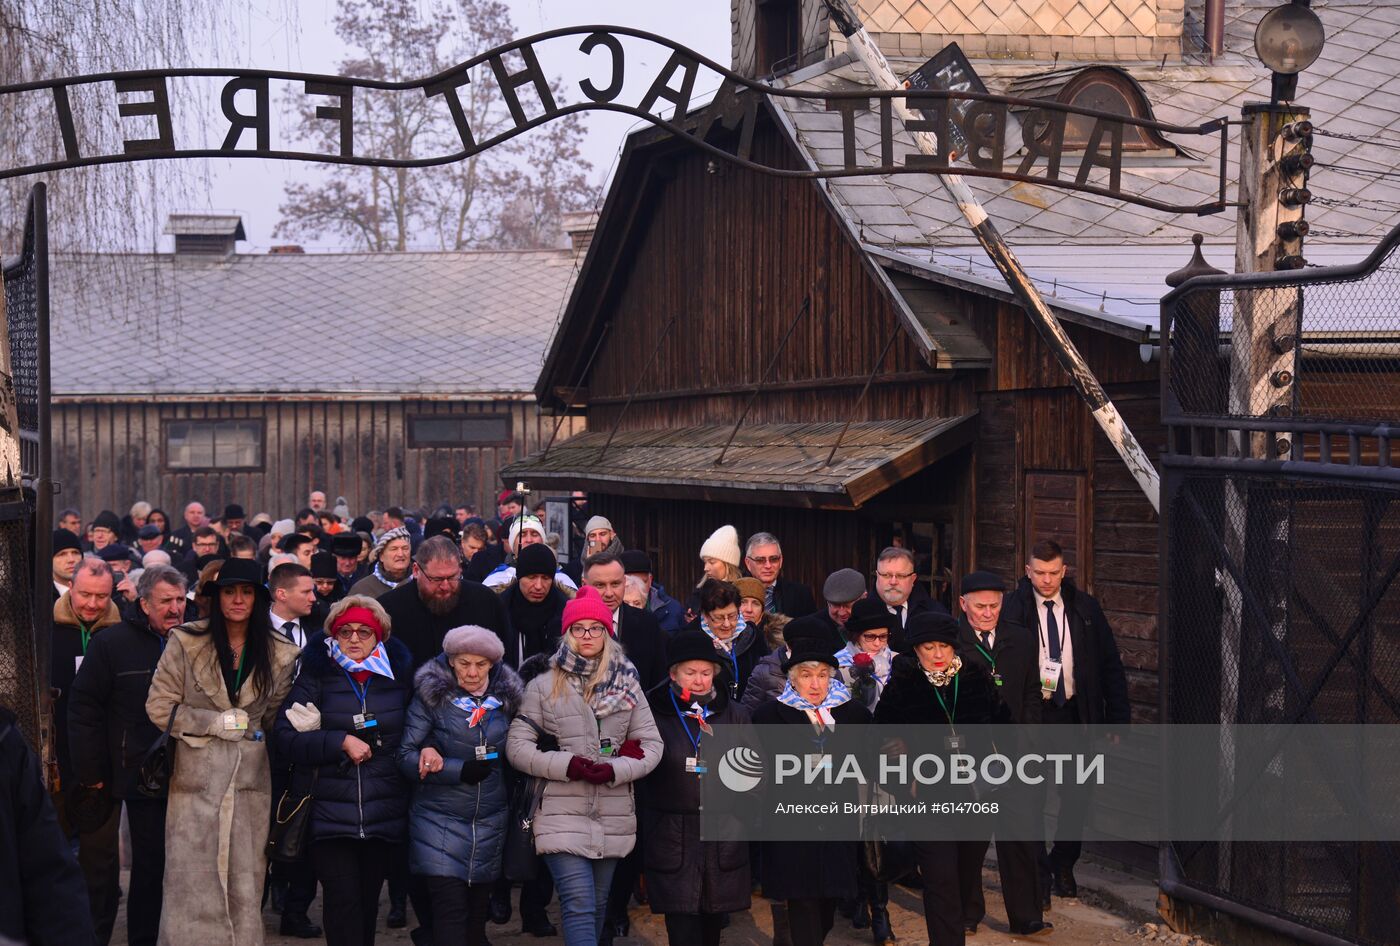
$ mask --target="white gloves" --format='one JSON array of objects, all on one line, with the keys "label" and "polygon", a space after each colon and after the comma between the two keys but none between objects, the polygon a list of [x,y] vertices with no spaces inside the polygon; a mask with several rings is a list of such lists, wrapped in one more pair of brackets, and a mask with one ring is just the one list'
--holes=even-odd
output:
[{"label": "white gloves", "polygon": [[314,703],[303,704],[295,701],[286,711],[287,718],[297,732],[303,733],[321,730],[321,713]]}]

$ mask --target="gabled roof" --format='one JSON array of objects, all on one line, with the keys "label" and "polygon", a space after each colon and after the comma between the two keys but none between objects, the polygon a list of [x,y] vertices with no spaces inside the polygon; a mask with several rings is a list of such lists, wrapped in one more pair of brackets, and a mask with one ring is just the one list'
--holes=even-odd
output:
[{"label": "gabled roof", "polygon": [[502,482],[528,481],[532,488],[582,489],[635,495],[770,503],[837,509],[855,508],[971,441],[974,415],[956,417],[852,423],[778,423],[742,425],[735,433],[732,425],[710,425],[661,430],[595,431],[580,434],[501,469]]},{"label": "gabled roof", "polygon": [[[1328,32],[1322,57],[1301,76],[1297,102],[1311,107],[1314,124],[1321,130],[1312,147],[1318,162],[1308,185],[1319,198],[1305,214],[1314,228],[1304,253],[1311,263],[1329,264],[1360,259],[1400,220],[1400,180],[1391,175],[1400,150],[1400,7],[1389,0],[1332,0],[1316,9]],[[1202,217],[1173,215],[1097,196],[1035,185],[968,177],[967,181],[1050,302],[1064,316],[1112,321],[1139,331],[1156,329],[1158,301],[1166,289],[1160,277],[1186,263],[1192,233],[1205,234],[1207,256],[1219,265],[1232,270],[1235,211]],[[941,281],[959,282],[964,268],[991,293],[1009,297],[953,203],[933,177],[906,175],[834,179],[823,185],[865,247]],[[1162,65],[1127,65],[1124,70],[1144,89],[1159,121],[1193,125],[1215,117],[1238,118],[1244,103],[1269,99],[1269,75],[1252,54],[1254,27],[1276,0],[1233,0],[1228,5],[1226,52],[1213,66],[1197,59]],[[1196,157],[1124,163],[1124,188],[1181,204],[1207,203],[1216,193],[1219,156],[1218,139],[1193,138],[1183,142]],[[795,141],[816,167],[843,166],[839,115],[812,103],[776,96],[770,100],[786,115]],[[792,88],[846,90],[872,87],[862,66],[844,54],[785,77]],[[1005,91],[1032,75],[1052,72],[1053,64],[1005,61],[972,63],[992,93]],[[858,161],[878,165],[878,117],[872,112],[857,116]],[[896,121],[896,155],[915,150],[913,140]],[[1227,181],[1237,180],[1237,140],[1233,135],[1227,158]],[[897,74],[915,70],[922,60],[891,58]],[[1127,250],[1133,272],[1122,265]]]},{"label": "gabled roof", "polygon": [[537,380],[542,353],[554,328],[575,269],[572,251],[232,255],[220,260],[185,259],[171,254],[56,255],[51,270],[52,389],[55,396],[214,397],[245,395],[362,395],[401,398],[479,395],[528,396]]},{"label": "gabled roof", "polygon": [[170,214],[164,233],[179,236],[222,236],[231,237],[237,240],[247,240],[240,215],[196,214]]}]

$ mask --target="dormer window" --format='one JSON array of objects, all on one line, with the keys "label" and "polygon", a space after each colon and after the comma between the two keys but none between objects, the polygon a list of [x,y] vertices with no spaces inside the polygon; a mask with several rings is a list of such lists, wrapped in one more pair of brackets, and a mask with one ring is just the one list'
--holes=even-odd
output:
[{"label": "dormer window", "polygon": [[800,0],[756,0],[756,74],[761,77],[789,71],[800,64],[801,39],[800,18]]},{"label": "dormer window", "polygon": [[[1006,95],[1050,100],[1079,108],[1090,109],[1150,120],[1155,118],[1149,100],[1139,84],[1125,71],[1114,66],[1094,65],[1017,78],[1008,86]],[[1155,131],[1139,126],[1123,124],[1123,152],[1145,156],[1176,157],[1182,151]],[[1064,151],[1083,151],[1096,121],[1093,117],[1070,113],[1065,123]],[[1027,137],[1040,135],[1044,130],[1027,128],[1022,131]]]}]

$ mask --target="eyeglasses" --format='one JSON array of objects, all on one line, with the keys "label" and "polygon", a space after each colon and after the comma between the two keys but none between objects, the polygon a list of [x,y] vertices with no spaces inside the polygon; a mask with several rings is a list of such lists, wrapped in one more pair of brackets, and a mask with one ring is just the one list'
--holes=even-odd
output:
[{"label": "eyeglasses", "polygon": [[576,638],[584,638],[599,637],[604,634],[605,629],[601,627],[581,627],[576,625],[569,628],[569,633]]},{"label": "eyeglasses", "polygon": [[758,565],[774,565],[781,564],[782,560],[782,554],[763,557],[755,556],[749,556],[749,560]]},{"label": "eyeglasses", "polygon": [[375,632],[369,628],[344,627],[335,632],[336,639],[341,640],[348,640],[355,638],[363,640],[372,639],[376,636]]},{"label": "eyeglasses", "polygon": [[458,583],[462,580],[462,576],[460,572],[447,576],[432,576],[424,572],[420,572],[419,576],[420,580],[428,584],[435,585],[441,585],[454,584]]},{"label": "eyeglasses", "polygon": [[711,614],[707,616],[710,624],[722,627],[728,627],[737,625],[739,618],[737,614],[730,615],[726,614]]},{"label": "eyeglasses", "polygon": [[879,635],[871,634],[861,634],[861,639],[866,641],[882,643],[886,643],[890,640],[888,634]]},{"label": "eyeglasses", "polygon": [[915,572],[904,573],[882,572],[877,572],[877,576],[881,579],[888,580],[908,580],[915,576]]}]

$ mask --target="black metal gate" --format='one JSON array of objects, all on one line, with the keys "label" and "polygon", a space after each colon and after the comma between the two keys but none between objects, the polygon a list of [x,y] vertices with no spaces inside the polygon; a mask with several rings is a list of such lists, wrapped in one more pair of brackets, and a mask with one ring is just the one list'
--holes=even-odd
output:
[{"label": "black metal gate", "polygon": [[50,431],[48,258],[45,184],[38,184],[30,191],[22,246],[18,255],[2,262],[13,391],[17,415],[23,488],[0,500],[0,700],[15,711],[30,745],[48,747],[47,707],[48,649],[52,593],[50,573],[53,488],[50,463]]},{"label": "black metal gate", "polygon": [[[1164,461],[1162,518],[1161,719],[1170,723],[1397,723],[1400,711],[1400,469],[1392,465],[1392,440],[1400,436],[1400,238],[1399,227],[1361,264],[1298,272],[1197,277],[1163,298],[1162,410],[1169,441]],[[1391,844],[1175,843],[1162,847],[1162,884],[1166,892],[1242,915],[1313,943],[1400,944],[1396,914],[1400,885],[1400,852]]]}]

